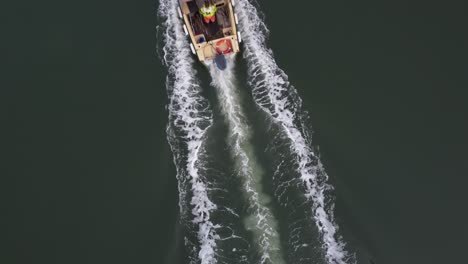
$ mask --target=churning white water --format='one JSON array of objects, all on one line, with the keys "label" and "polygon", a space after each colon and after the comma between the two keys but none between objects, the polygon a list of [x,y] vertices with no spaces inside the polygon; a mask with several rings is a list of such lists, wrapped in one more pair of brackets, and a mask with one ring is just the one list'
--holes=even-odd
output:
[{"label": "churning white water", "polygon": [[260,263],[284,263],[280,247],[279,236],[276,229],[277,224],[268,206],[270,199],[267,195],[263,193],[261,184],[263,172],[256,161],[250,141],[250,129],[247,123],[241,106],[240,99],[235,83],[234,63],[234,59],[228,59],[227,68],[222,71],[218,70],[214,64],[210,65],[210,71],[212,78],[212,85],[216,87],[217,93],[222,111],[229,127],[229,143],[231,150],[236,162],[239,176],[242,177],[243,189],[247,199],[249,208],[249,216],[245,223],[247,229],[252,231],[256,245],[261,255]]},{"label": "churning white water", "polygon": [[[174,156],[179,184],[180,206],[182,216],[187,216],[198,227],[197,236],[199,244],[196,261],[205,264],[216,263],[217,242],[220,238],[216,231],[221,226],[213,222],[211,215],[219,207],[209,199],[206,179],[200,173],[204,136],[213,121],[208,103],[200,94],[201,90],[195,75],[191,53],[177,13],[178,0],[160,0],[159,15],[164,21],[164,36],[163,59],[168,68],[167,87],[169,102],[168,108],[169,112],[168,137]],[[301,101],[294,88],[289,84],[287,76],[276,64],[271,51],[266,47],[265,42],[268,31],[255,8],[249,0],[238,0],[236,8],[244,41],[243,53],[248,65],[249,82],[253,89],[253,96],[259,107],[269,114],[274,122],[280,125],[290,142],[291,150],[295,157],[296,169],[305,187],[305,196],[312,201],[313,219],[321,235],[327,261],[334,264],[345,264],[349,256],[337,232],[338,228],[333,219],[333,207],[325,193],[333,188],[326,182],[328,178],[318,158],[312,150],[308,134],[301,122]],[[262,192],[261,180],[263,172],[255,160],[250,141],[249,129],[241,108],[240,99],[235,88],[234,61],[230,59],[226,71],[219,71],[211,64],[210,70],[223,112],[230,128],[229,137],[233,155],[237,161],[238,174],[243,178],[243,186],[249,206],[249,217],[245,222],[246,228],[252,231],[261,256],[260,263],[285,263],[280,248],[279,237],[276,229],[277,223],[268,207],[269,197]],[[190,200],[189,207],[185,202],[188,196]]]},{"label": "churning white water", "polygon": [[269,113],[274,122],[282,126],[284,132],[290,140],[292,151],[296,157],[297,170],[304,184],[306,197],[312,201],[312,207],[313,217],[321,235],[327,261],[330,263],[345,264],[348,258],[348,254],[344,248],[344,244],[337,233],[338,228],[333,219],[333,206],[327,206],[328,201],[324,192],[333,188],[325,182],[328,178],[321,165],[311,148],[305,132],[298,127],[297,122],[301,123],[299,115],[301,115],[301,101],[294,88],[289,84],[287,75],[278,66],[275,61],[271,50],[267,48],[265,43],[268,32],[266,26],[260,17],[254,5],[248,0],[238,0],[236,9],[244,42],[244,49],[243,53],[248,65],[249,82],[253,88],[253,95],[256,102],[265,112]]},{"label": "churning white water", "polygon": [[[201,89],[195,77],[196,73],[193,68],[193,61],[188,44],[177,14],[178,0],[160,0],[159,15],[164,21],[164,36],[163,59],[168,68],[167,87],[169,98],[169,122],[167,131],[169,140],[175,160],[179,185],[179,202],[182,215],[186,215],[191,208],[191,221],[198,226],[197,238],[200,244],[198,254],[199,261],[203,264],[216,263],[215,255],[217,235],[216,230],[219,226],[214,224],[211,220],[211,213],[218,208],[209,198],[207,192],[207,185],[203,176],[199,174],[202,143],[206,132],[212,122],[211,112],[208,108],[208,102],[200,96]],[[190,209],[183,203],[191,195]],[[187,190],[191,190],[191,194],[186,194]]]}]

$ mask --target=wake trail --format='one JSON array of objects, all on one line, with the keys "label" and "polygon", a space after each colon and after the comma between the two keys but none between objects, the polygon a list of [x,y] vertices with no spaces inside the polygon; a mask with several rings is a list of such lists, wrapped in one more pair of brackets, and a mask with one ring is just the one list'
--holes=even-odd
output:
[{"label": "wake trail", "polygon": [[[220,226],[213,223],[210,215],[217,209],[217,205],[212,202],[208,196],[206,179],[198,172],[203,165],[202,158],[202,147],[205,133],[212,123],[212,116],[207,100],[200,95],[201,89],[194,77],[196,73],[193,67],[193,59],[178,17],[177,11],[178,1],[174,0],[160,0],[159,15],[164,21],[164,35],[163,60],[168,68],[168,74],[166,82],[169,99],[168,109],[169,113],[169,122],[167,128],[168,139],[174,156],[174,162],[176,166],[179,192],[179,206],[182,217],[187,223],[189,218],[194,218],[190,221],[197,227],[197,237],[199,245],[198,256],[199,261],[192,259],[191,263],[211,264],[216,262],[215,256],[216,246],[216,241],[219,237],[215,230]],[[186,237],[186,246],[193,245]],[[186,201],[191,196],[189,205]]]},{"label": "wake trail", "polygon": [[209,65],[212,78],[212,85],[217,88],[217,93],[223,113],[229,126],[229,141],[232,153],[235,159],[239,175],[242,179],[243,183],[243,189],[248,202],[249,209],[248,218],[245,223],[247,229],[252,231],[255,241],[259,247],[260,255],[259,263],[276,263],[280,264],[285,263],[280,248],[279,236],[276,228],[277,224],[275,219],[268,206],[270,199],[267,195],[262,192],[261,182],[263,173],[255,158],[252,145],[250,143],[250,129],[247,123],[241,107],[239,95],[236,89],[234,70],[234,58],[228,58],[227,69],[222,71],[218,70],[214,64]]},{"label": "wake trail", "polygon": [[319,159],[312,150],[310,137],[303,120],[302,102],[294,87],[289,84],[287,75],[277,66],[271,50],[266,47],[266,41],[268,29],[260,17],[257,10],[249,0],[239,0],[236,9],[244,42],[244,57],[247,61],[250,84],[253,88],[253,94],[255,101],[259,107],[269,114],[274,122],[280,125],[290,142],[291,151],[295,156],[295,162],[296,168],[305,189],[305,197],[312,202],[313,218],[320,233],[327,263],[338,264],[344,264],[348,261],[352,261],[338,233],[338,227],[334,221],[332,200],[325,195],[334,188],[327,183],[328,177]]}]

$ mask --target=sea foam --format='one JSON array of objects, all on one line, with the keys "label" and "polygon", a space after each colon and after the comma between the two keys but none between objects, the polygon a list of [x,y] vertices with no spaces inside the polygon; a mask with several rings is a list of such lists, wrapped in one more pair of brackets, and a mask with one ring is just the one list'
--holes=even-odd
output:
[{"label": "sea foam", "polygon": [[274,263],[279,264],[284,263],[281,251],[276,221],[271,211],[267,205],[270,199],[262,190],[261,182],[263,173],[255,158],[250,140],[251,138],[249,125],[248,125],[241,106],[238,90],[235,83],[234,60],[232,57],[227,60],[227,68],[222,71],[218,70],[214,64],[210,65],[210,72],[213,80],[212,85],[216,87],[217,92],[221,108],[229,127],[229,144],[236,162],[236,166],[238,169],[238,174],[242,179],[244,193],[248,201],[249,215],[245,222],[246,228],[252,231],[260,256],[259,263]]},{"label": "sea foam", "polygon": [[[178,0],[160,0],[159,15],[163,20],[164,34],[164,44],[162,58],[168,69],[168,74],[166,82],[169,99],[168,109],[169,113],[169,123],[167,129],[168,138],[174,156],[179,186],[179,203],[182,216],[191,219],[192,223],[198,226],[197,236],[199,244],[198,259],[190,262],[208,264],[216,263],[216,241],[219,237],[215,230],[220,227],[213,223],[210,217],[213,211],[217,209],[217,205],[208,198],[207,185],[203,176],[199,172],[201,164],[200,160],[204,135],[212,123],[212,115],[207,100],[200,95],[201,89],[198,82],[195,78],[196,73],[193,67],[193,59],[177,13]],[[187,197],[191,197],[190,206],[186,205]],[[186,193],[189,189],[190,194]]]},{"label": "sea foam", "polygon": [[329,205],[331,199],[327,199],[326,192],[332,190],[332,186],[326,183],[328,178],[318,158],[313,151],[308,137],[308,132],[304,130],[305,125],[301,120],[301,100],[294,87],[290,85],[287,75],[279,68],[274,59],[272,51],[266,47],[266,41],[268,30],[254,5],[248,0],[238,0],[236,9],[244,42],[243,53],[248,65],[249,82],[253,88],[253,96],[259,107],[269,114],[274,122],[280,125],[290,141],[292,152],[296,157],[297,170],[305,188],[305,195],[312,203],[313,218],[322,238],[322,245],[325,251],[325,257],[329,263],[344,264],[351,259],[346,251],[338,233],[338,227],[333,220],[333,205]]}]

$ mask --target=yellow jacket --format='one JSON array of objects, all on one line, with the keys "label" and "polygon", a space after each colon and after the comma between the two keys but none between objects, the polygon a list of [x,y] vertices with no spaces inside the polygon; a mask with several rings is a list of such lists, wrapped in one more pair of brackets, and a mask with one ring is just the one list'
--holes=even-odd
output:
[{"label": "yellow jacket", "polygon": [[203,17],[210,17],[214,16],[217,10],[216,6],[214,5],[212,5],[208,7],[204,7],[204,6],[200,8],[200,13],[201,13]]}]

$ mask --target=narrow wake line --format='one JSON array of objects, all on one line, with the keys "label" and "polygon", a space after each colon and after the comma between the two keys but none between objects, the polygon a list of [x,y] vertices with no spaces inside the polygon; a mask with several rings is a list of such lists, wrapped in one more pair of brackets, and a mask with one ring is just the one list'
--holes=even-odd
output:
[{"label": "narrow wake line", "polygon": [[250,214],[250,219],[246,223],[248,229],[253,231],[255,238],[260,246],[261,256],[260,263],[284,263],[280,248],[279,236],[276,230],[277,223],[267,205],[270,198],[266,195],[262,193],[261,181],[262,173],[259,168],[252,152],[252,147],[249,142],[250,140],[249,129],[242,111],[239,97],[236,91],[234,72],[234,59],[229,59],[228,64],[228,68],[223,71],[219,71],[214,64],[210,65],[210,72],[213,79],[212,85],[216,87],[221,106],[223,113],[226,117],[230,130],[229,138],[234,156],[238,165],[240,175],[243,179],[244,189],[249,202]]},{"label": "narrow wake line", "polygon": [[159,15],[164,21],[165,32],[164,36],[163,59],[169,70],[166,83],[170,102],[168,106],[169,114],[169,121],[167,130],[169,143],[174,154],[174,161],[176,166],[179,189],[179,204],[182,216],[186,215],[188,210],[185,204],[187,195],[186,190],[190,188],[192,197],[190,203],[193,218],[192,222],[198,226],[197,236],[200,246],[198,257],[202,264],[209,264],[216,263],[215,255],[217,235],[216,230],[219,226],[211,222],[210,215],[217,207],[209,198],[207,192],[207,186],[202,176],[198,173],[200,164],[200,153],[205,133],[212,123],[211,113],[208,107],[208,102],[200,96],[200,87],[194,78],[195,72],[192,67],[193,61],[186,40],[185,35],[178,19],[177,9],[178,1],[174,0],[160,0]]},{"label": "narrow wake line", "polygon": [[338,228],[333,219],[333,205],[326,198],[325,192],[331,190],[332,186],[326,183],[328,178],[319,160],[309,146],[306,131],[301,132],[295,123],[305,126],[301,121],[301,101],[294,88],[289,84],[287,75],[277,66],[272,53],[266,46],[265,42],[268,30],[259,16],[255,7],[247,0],[238,0],[237,12],[241,26],[244,43],[244,56],[248,63],[249,81],[253,88],[254,99],[259,106],[270,115],[275,122],[281,125],[291,142],[291,149],[296,156],[297,168],[306,190],[306,197],[312,201],[313,216],[316,224],[321,234],[327,260],[330,263],[344,264],[350,258],[337,232]]}]

